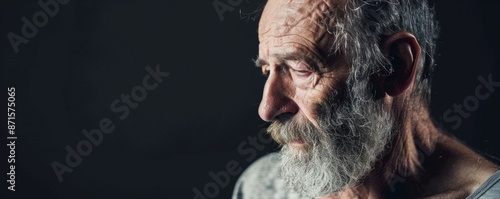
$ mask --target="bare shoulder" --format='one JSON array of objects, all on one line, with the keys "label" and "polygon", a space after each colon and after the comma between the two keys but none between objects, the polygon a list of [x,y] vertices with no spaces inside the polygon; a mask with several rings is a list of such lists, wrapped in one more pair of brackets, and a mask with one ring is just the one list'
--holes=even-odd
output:
[{"label": "bare shoulder", "polygon": [[480,187],[487,182],[487,180],[495,174],[500,168],[486,158],[475,152],[459,141],[446,135],[441,135],[436,144],[436,150],[430,158],[429,162],[423,165],[426,173],[423,177],[425,180],[423,187],[433,195],[439,197],[427,197],[430,198],[465,198],[475,192]]}]

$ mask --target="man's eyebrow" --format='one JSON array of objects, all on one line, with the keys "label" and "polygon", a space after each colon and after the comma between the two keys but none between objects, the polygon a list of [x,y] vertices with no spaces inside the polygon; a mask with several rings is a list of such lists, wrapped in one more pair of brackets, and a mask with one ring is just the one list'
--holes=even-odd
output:
[{"label": "man's eyebrow", "polygon": [[[315,70],[319,70],[319,68],[323,67],[323,61],[316,57],[310,57],[302,53],[298,53],[293,52],[289,53],[277,53],[270,55],[282,61],[305,61],[311,68]],[[270,63],[264,59],[257,56],[257,59],[254,60],[256,67],[261,67]]]},{"label": "man's eyebrow", "polygon": [[253,60],[255,64],[256,67],[261,67],[265,65],[266,65],[270,64],[265,60],[261,58],[258,56],[257,57],[255,60]]},{"label": "man's eyebrow", "polygon": [[305,57],[304,54],[294,53],[286,53],[282,54],[278,53],[277,54],[273,54],[273,56],[281,60],[292,60],[290,61],[304,60],[306,59],[306,55]]},{"label": "man's eyebrow", "polygon": [[308,56],[303,53],[299,53],[291,52],[292,53],[274,54],[273,55],[273,56],[283,61],[303,61],[307,63],[313,70],[319,70],[319,68],[323,66],[323,62],[317,57],[312,57]]}]

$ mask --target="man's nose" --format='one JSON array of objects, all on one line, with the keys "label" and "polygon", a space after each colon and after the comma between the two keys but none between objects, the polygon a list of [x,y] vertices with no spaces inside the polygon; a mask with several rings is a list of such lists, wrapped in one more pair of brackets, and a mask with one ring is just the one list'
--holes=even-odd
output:
[{"label": "man's nose", "polygon": [[298,111],[298,106],[292,99],[292,95],[290,86],[286,84],[283,79],[281,79],[279,74],[273,73],[275,74],[270,74],[268,78],[264,87],[263,96],[258,111],[260,116],[264,121],[269,122],[273,121],[277,116],[284,114],[296,114]]}]

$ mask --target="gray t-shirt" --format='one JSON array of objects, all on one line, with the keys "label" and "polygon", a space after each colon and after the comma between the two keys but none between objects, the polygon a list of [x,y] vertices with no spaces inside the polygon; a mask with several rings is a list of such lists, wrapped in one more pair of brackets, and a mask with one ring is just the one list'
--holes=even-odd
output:
[{"label": "gray t-shirt", "polygon": [[240,177],[237,182],[233,194],[233,199],[305,199],[295,192],[294,192],[285,188],[285,181],[280,177],[279,160],[279,155],[276,153],[272,153],[259,159],[247,168]]},{"label": "gray t-shirt", "polygon": [[500,197],[500,171],[497,171],[490,177],[481,185],[469,196],[465,199],[499,199]]},{"label": "gray t-shirt", "polygon": [[[277,153],[273,153],[262,157],[245,170],[238,180],[233,193],[232,199],[308,199],[291,190],[286,189],[284,181],[280,176],[279,165],[279,157]],[[497,171],[488,179],[474,192],[465,199],[500,199],[500,171]]]}]

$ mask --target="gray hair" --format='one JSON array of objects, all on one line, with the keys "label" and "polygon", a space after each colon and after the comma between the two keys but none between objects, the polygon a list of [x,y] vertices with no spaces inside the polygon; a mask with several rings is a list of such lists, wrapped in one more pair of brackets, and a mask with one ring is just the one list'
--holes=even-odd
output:
[{"label": "gray hair", "polygon": [[[438,25],[434,18],[434,10],[426,0],[347,0],[347,2],[336,8],[334,12],[335,26],[331,33],[334,37],[334,43],[330,50],[330,54],[340,54],[351,69],[347,82],[348,86],[352,87],[356,90],[362,87],[371,87],[370,80],[373,75],[386,76],[392,72],[392,66],[388,57],[382,52],[380,44],[383,38],[398,32],[405,31],[410,32],[414,34],[421,47],[422,51],[417,70],[415,88],[413,96],[428,105],[430,101],[431,83],[431,78],[435,64],[434,56],[436,47],[436,40],[438,36]],[[366,93],[362,96],[352,96],[354,97],[369,100],[375,95]]]}]

